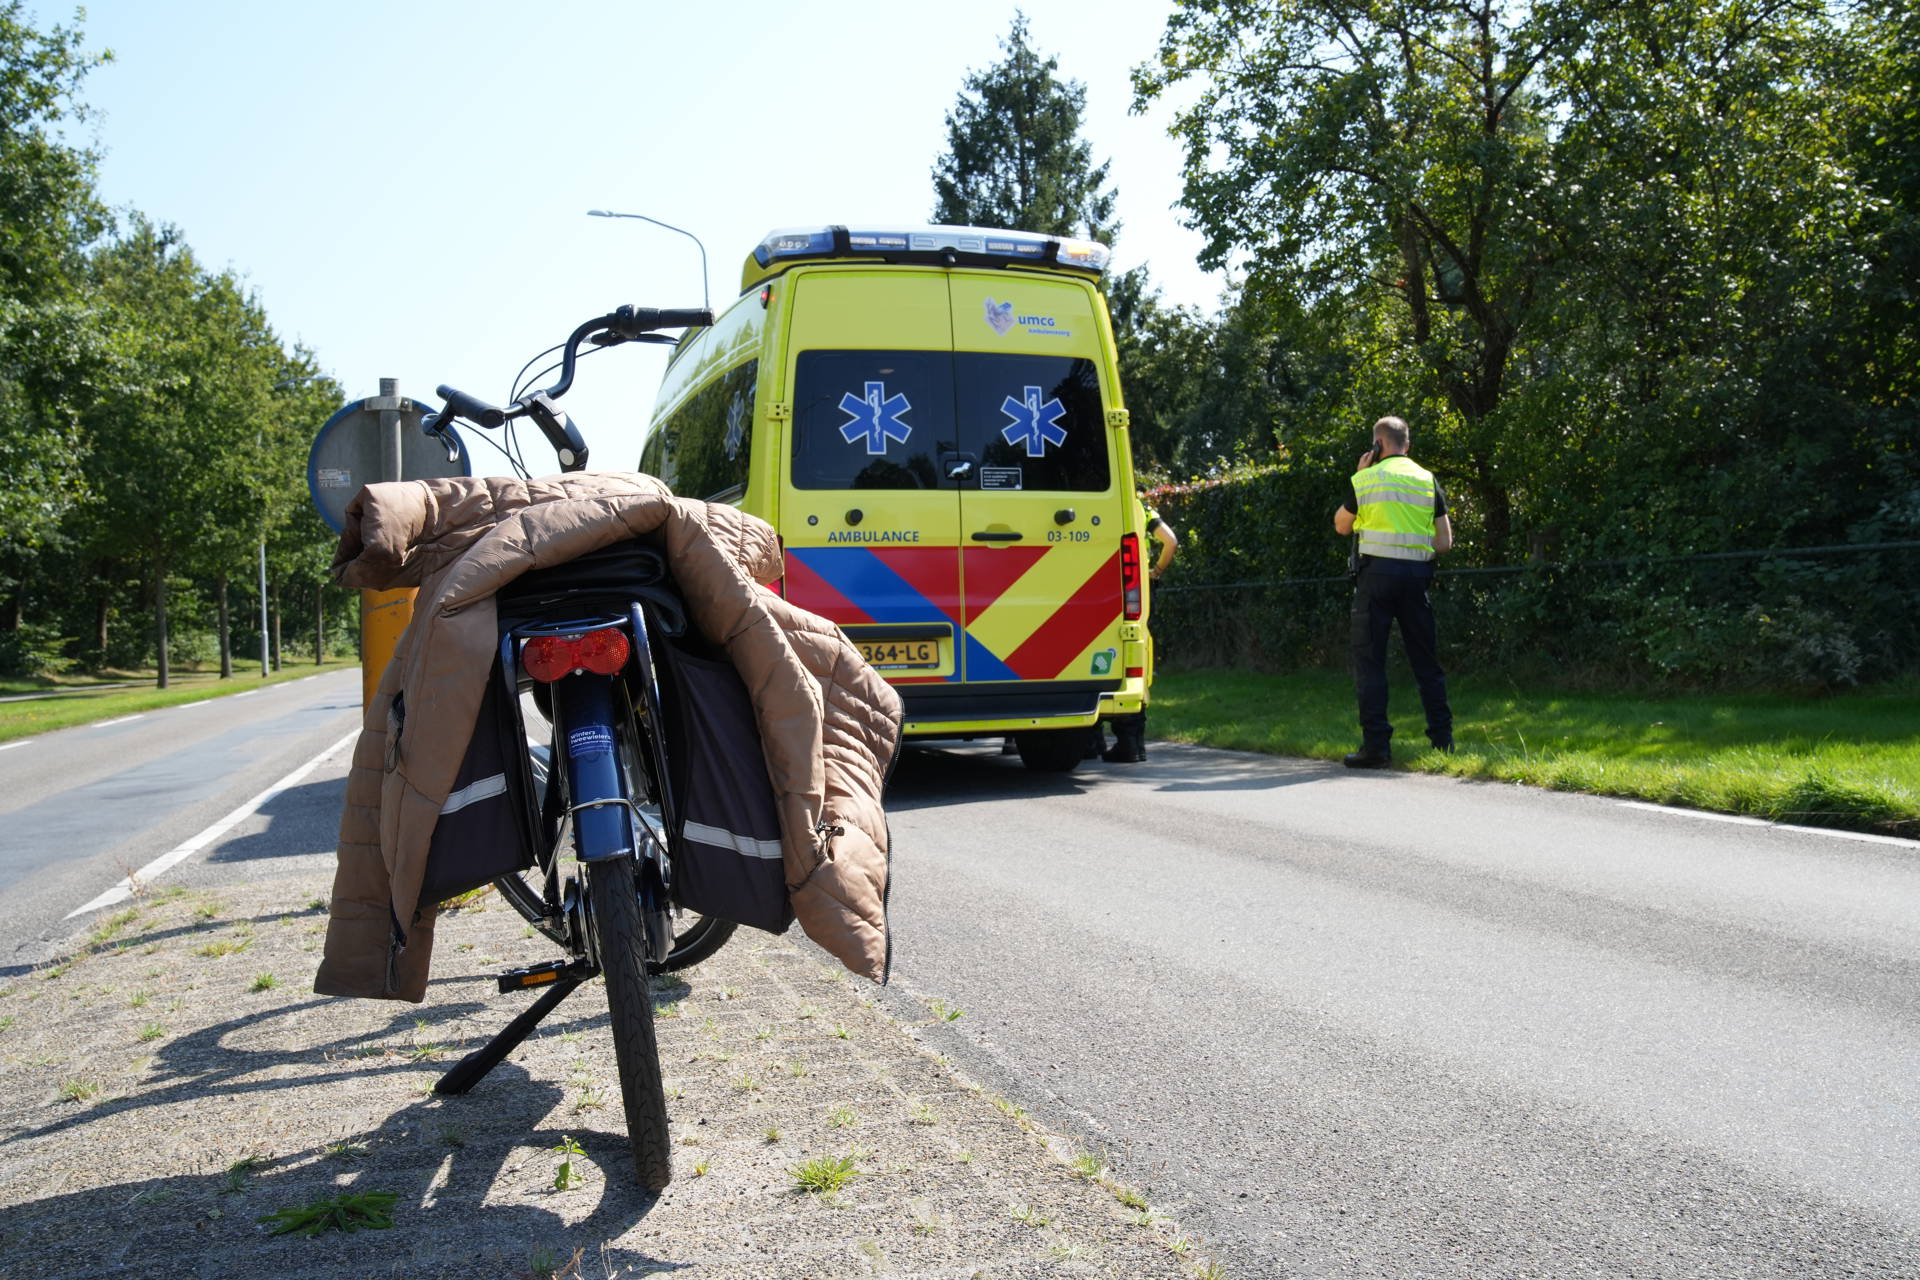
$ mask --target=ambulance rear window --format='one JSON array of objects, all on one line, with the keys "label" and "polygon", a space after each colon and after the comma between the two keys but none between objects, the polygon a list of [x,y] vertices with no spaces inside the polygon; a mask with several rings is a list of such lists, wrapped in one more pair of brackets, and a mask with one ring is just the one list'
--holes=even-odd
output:
[{"label": "ambulance rear window", "polygon": [[956,416],[961,454],[976,461],[974,488],[980,474],[997,474],[1007,481],[1018,475],[1018,489],[1058,491],[1105,491],[1109,486],[1109,444],[1095,365],[1091,360],[1075,357],[961,352],[955,355]]},{"label": "ambulance rear window", "polygon": [[798,489],[1008,489],[1099,492],[1110,487],[1109,445],[1095,364],[1088,359],[1063,356],[931,351],[806,351],[796,361],[791,481]]}]

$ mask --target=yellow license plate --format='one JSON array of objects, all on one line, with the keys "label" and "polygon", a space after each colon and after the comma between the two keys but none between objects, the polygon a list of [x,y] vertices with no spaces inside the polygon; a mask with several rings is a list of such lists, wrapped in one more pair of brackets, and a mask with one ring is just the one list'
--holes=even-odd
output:
[{"label": "yellow license plate", "polygon": [[904,641],[855,641],[863,657],[870,665],[880,670],[927,669],[940,666],[940,646],[938,640],[908,640]]}]

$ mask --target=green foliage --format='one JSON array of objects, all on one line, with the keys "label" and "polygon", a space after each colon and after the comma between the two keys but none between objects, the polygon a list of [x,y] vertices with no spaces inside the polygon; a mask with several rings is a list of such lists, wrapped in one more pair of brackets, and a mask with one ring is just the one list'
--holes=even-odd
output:
[{"label": "green foliage", "polygon": [[297,1232],[312,1238],[332,1229],[352,1234],[360,1229],[388,1229],[394,1225],[391,1211],[398,1198],[395,1192],[373,1191],[356,1194],[344,1194],[305,1205],[285,1207],[259,1217],[262,1224],[272,1224],[268,1234],[281,1235]]},{"label": "green foliage", "polygon": [[1029,43],[1027,19],[1017,11],[1009,34],[1002,44],[1005,60],[968,76],[953,110],[945,116],[949,147],[934,169],[936,223],[996,227],[1057,235],[1087,235],[1110,245],[1120,226],[1114,219],[1115,193],[1106,187],[1108,164],[1093,165],[1091,145],[1078,137],[1086,94],[1080,81],[1059,81],[1057,57],[1041,58]]}]

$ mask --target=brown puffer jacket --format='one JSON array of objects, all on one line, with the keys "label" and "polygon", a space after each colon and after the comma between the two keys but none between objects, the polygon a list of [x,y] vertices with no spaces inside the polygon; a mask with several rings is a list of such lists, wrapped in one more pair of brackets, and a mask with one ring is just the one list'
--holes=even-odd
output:
[{"label": "brown puffer jacket", "polygon": [[[342,585],[380,589],[420,587],[412,618],[365,714],[348,781],[328,935],[314,990],[324,994],[421,1001],[427,982],[435,908],[418,900],[430,838],[474,727],[497,645],[494,593],[524,572],[559,564],[616,541],[639,535],[663,549],[697,628],[728,654],[752,695],[779,812],[790,902],[805,933],[855,972],[882,982],[888,962],[885,909],[889,849],[880,793],[899,740],[902,707],[893,689],[868,667],[838,628],[762,587],[782,574],[781,552],[771,526],[733,508],[673,497],[658,480],[639,474],[584,473],[538,480],[448,479],[369,485],[350,505],[332,571]],[[405,690],[401,732],[389,721],[396,694]]]}]

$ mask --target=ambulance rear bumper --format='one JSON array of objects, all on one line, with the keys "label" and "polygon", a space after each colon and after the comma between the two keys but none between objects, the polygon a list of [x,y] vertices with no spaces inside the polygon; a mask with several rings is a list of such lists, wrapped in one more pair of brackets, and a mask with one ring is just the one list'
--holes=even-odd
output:
[{"label": "ambulance rear bumper", "polygon": [[1140,680],[1094,680],[897,686],[905,707],[905,735],[927,737],[1006,733],[1035,728],[1063,728],[1091,725],[1103,714],[1125,713],[1140,710]]}]

